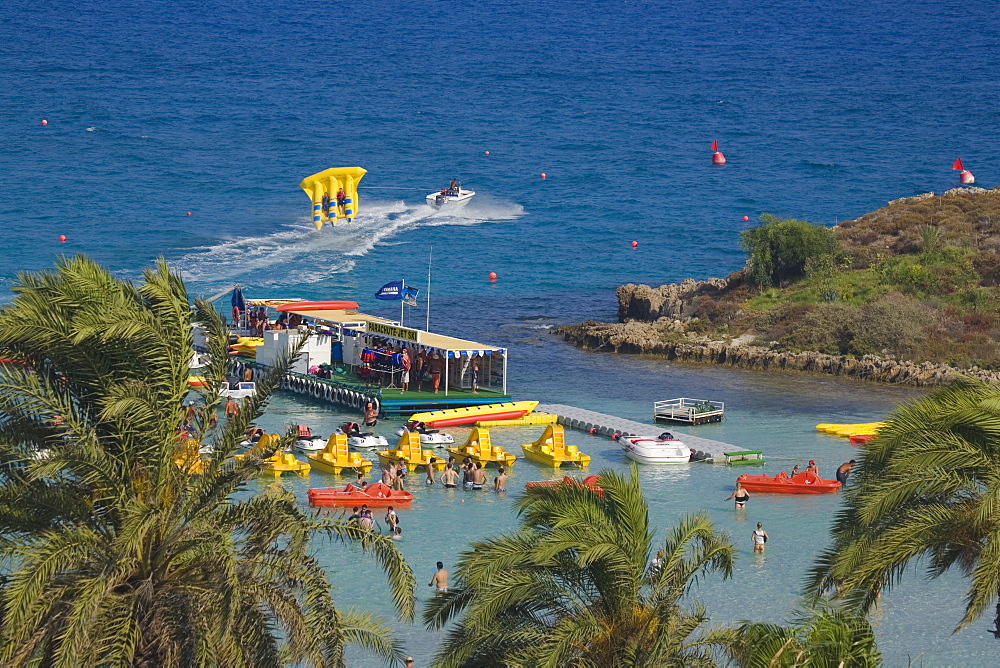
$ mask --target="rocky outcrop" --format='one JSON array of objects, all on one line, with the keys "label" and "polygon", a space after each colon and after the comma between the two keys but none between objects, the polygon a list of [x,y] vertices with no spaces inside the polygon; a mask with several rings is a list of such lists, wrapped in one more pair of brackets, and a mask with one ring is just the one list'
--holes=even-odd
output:
[{"label": "rocky outcrop", "polygon": [[964,375],[988,382],[1000,382],[1000,372],[980,369],[958,369],[945,365],[894,360],[871,355],[858,358],[810,352],[794,353],[778,351],[765,347],[717,341],[699,341],[676,336],[677,328],[672,321],[664,319],[656,323],[631,322],[623,323],[602,323],[591,321],[577,325],[568,325],[557,328],[556,332],[579,347],[617,352],[659,355],[671,360],[719,364],[745,369],[812,372],[852,377],[872,381],[920,386],[946,385]]},{"label": "rocky outcrop", "polygon": [[655,288],[642,284],[627,284],[617,288],[616,293],[619,302],[618,319],[623,323],[629,320],[654,321],[664,317],[673,320],[688,320],[694,298],[703,295],[716,296],[726,288],[728,282],[723,279],[711,278],[706,281],[698,281],[688,279],[679,284],[668,284]]}]

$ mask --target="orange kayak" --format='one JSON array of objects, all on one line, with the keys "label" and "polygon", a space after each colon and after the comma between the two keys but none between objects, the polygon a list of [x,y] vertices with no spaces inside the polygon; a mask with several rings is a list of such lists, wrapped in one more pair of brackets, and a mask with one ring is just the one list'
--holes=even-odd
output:
[{"label": "orange kayak", "polygon": [[825,480],[811,472],[800,472],[790,479],[784,471],[773,477],[762,475],[753,475],[743,474],[737,478],[737,482],[742,483],[743,488],[752,492],[780,493],[791,494],[814,494],[834,492],[841,488],[841,482],[834,480]]},{"label": "orange kayak", "polygon": [[352,484],[347,484],[343,490],[335,490],[331,488],[322,489],[316,488],[309,489],[307,493],[310,505],[317,506],[352,506],[365,504],[370,507],[407,506],[412,502],[413,496],[410,492],[395,490],[382,483],[374,483],[366,486],[364,490],[357,488]]}]

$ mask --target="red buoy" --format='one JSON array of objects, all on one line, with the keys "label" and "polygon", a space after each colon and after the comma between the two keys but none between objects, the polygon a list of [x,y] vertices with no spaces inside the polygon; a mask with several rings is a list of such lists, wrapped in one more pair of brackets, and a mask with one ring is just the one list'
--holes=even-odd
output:
[{"label": "red buoy", "polygon": [[975,181],[974,175],[970,171],[966,170],[962,170],[959,175],[959,182],[962,184],[973,184]]},{"label": "red buoy", "polygon": [[544,172],[543,171],[540,175],[540,176],[542,180],[546,180],[547,178],[547,174]]},{"label": "red buoy", "polygon": [[717,165],[721,165],[726,164],[726,159],[723,153],[719,152],[720,151],[715,151],[712,156],[712,163]]},{"label": "red buoy", "polygon": [[638,242],[634,240],[631,243],[631,247],[634,249],[636,249],[638,245]]},{"label": "red buoy", "polygon": [[58,239],[59,239],[60,242],[65,242],[67,238],[65,235],[59,235]]},{"label": "red buoy", "polygon": [[41,125],[45,126],[46,125],[48,124],[48,121],[44,119],[41,120]]},{"label": "red buoy", "polygon": [[742,218],[742,219],[744,222],[748,222],[749,221],[749,217],[745,215]]},{"label": "red buoy", "polygon": [[495,272],[491,272],[487,275],[490,281],[494,281],[497,279],[497,275]]},{"label": "red buoy", "polygon": [[189,211],[187,211],[186,214],[186,216],[190,216],[193,214]]},{"label": "red buoy", "polygon": [[485,150],[487,151],[484,151],[485,156],[486,155],[490,155],[490,151],[489,150]]}]

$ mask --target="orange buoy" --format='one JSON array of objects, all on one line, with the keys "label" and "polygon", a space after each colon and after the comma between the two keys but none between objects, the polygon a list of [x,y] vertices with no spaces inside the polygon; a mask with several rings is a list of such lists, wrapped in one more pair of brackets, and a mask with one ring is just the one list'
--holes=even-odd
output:
[{"label": "orange buoy", "polygon": [[636,249],[638,245],[638,242],[634,240],[631,243],[631,247],[634,249]]},{"label": "orange buoy", "polygon": [[65,242],[67,239],[68,238],[64,235],[59,235],[58,239],[59,239],[60,242]]},{"label": "orange buoy", "polygon": [[46,125],[48,124],[48,121],[44,119],[41,120],[41,125],[45,126]]},{"label": "orange buoy", "polygon": [[540,175],[540,176],[542,180],[546,180],[547,178],[547,174],[544,172],[543,171]]},{"label": "orange buoy", "polygon": [[487,275],[490,281],[494,281],[497,279],[497,275],[495,272],[491,272]]}]

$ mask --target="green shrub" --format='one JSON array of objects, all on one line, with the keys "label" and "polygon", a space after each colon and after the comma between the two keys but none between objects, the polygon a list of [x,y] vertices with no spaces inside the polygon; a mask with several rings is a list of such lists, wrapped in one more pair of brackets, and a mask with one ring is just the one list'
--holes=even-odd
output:
[{"label": "green shrub", "polygon": [[823,256],[833,257],[837,254],[838,246],[834,235],[828,228],[797,220],[781,220],[770,214],[761,215],[762,225],[742,232],[741,245],[748,255],[745,273],[747,279],[756,285],[766,287],[801,278],[805,274],[806,264],[812,257],[814,263]]}]

